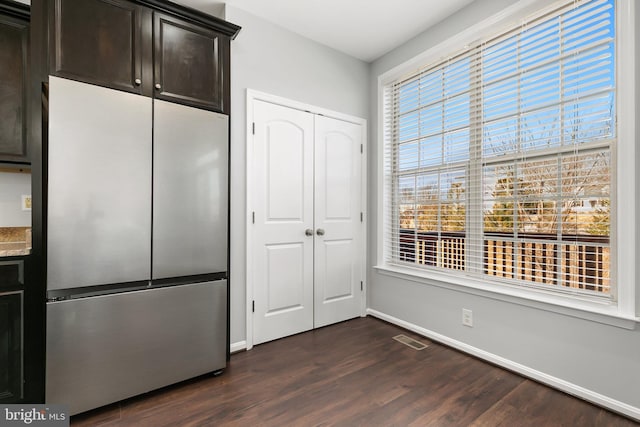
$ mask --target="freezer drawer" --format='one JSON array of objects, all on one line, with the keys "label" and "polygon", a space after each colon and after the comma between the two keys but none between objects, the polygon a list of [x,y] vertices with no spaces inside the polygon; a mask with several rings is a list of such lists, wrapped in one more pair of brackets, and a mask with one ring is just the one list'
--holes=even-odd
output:
[{"label": "freezer drawer", "polygon": [[226,364],[226,280],[202,283],[50,303],[47,304],[46,403],[68,404],[71,414],[79,413],[196,376],[224,368]]}]

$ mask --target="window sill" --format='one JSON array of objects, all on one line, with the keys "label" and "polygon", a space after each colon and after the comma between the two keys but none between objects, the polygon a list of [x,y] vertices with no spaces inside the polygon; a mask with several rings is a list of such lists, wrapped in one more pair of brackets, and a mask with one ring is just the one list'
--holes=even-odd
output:
[{"label": "window sill", "polygon": [[451,275],[441,272],[419,270],[408,267],[378,265],[373,268],[381,274],[428,285],[434,286],[525,306],[578,318],[630,330],[635,329],[636,323],[640,322],[640,318],[632,316],[621,314],[616,303],[600,300],[586,296],[567,296],[536,289],[519,288],[508,285],[500,285],[476,279]]}]

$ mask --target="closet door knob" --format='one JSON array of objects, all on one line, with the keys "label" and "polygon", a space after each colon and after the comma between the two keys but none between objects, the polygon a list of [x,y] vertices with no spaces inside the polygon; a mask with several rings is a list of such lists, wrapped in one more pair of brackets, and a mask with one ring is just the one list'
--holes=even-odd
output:
[{"label": "closet door knob", "polygon": [[318,231],[316,232],[318,236],[323,236],[325,234],[325,230],[320,228],[316,230]]},{"label": "closet door knob", "polygon": [[313,236],[313,230],[311,229],[306,229],[305,231],[305,235],[308,236]]}]

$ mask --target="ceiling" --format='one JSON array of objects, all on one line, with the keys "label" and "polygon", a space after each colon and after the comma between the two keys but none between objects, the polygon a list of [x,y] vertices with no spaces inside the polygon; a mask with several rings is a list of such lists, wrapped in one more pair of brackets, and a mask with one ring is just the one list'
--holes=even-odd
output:
[{"label": "ceiling", "polygon": [[[172,0],[176,2],[212,14],[219,15],[224,3],[246,11],[298,34],[367,62],[371,62],[467,5],[475,0],[289,0]],[[29,4],[31,0],[17,0]]]},{"label": "ceiling", "polygon": [[[367,62],[373,61],[398,46],[472,2],[473,0],[293,0],[225,0],[226,4],[249,12],[298,34]],[[174,0],[175,2],[211,13],[215,13],[224,1],[218,0]]]}]

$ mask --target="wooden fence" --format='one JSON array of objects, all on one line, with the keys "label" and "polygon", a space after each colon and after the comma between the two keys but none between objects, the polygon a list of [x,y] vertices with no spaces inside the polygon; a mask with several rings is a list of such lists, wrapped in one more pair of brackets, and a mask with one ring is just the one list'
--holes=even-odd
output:
[{"label": "wooden fence", "polygon": [[[482,259],[484,274],[493,276],[530,282],[603,292],[610,292],[610,277],[609,272],[610,258],[609,237],[576,235],[563,235],[560,241],[556,235],[520,234],[516,240],[509,233],[491,233],[485,235]],[[445,233],[417,232],[413,230],[400,229],[400,260],[420,264],[455,270],[466,270],[466,239],[464,233],[449,232]]]}]

